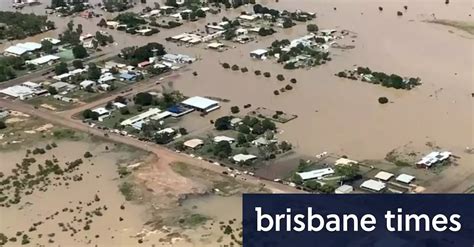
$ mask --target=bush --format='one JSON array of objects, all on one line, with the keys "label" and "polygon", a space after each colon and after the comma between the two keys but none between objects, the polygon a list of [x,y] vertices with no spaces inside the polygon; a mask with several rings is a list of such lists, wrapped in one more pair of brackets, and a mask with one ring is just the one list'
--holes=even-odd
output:
[{"label": "bush", "polygon": [[294,88],[292,86],[288,84],[288,85],[285,86],[285,89],[287,90],[291,90]]},{"label": "bush", "polygon": [[5,129],[7,127],[4,121],[0,121],[0,129]]},{"label": "bush", "polygon": [[291,83],[296,84],[297,82],[298,81],[294,78],[293,77],[290,81]]},{"label": "bush", "polygon": [[240,112],[240,110],[238,106],[232,106],[231,108],[231,112],[234,114],[236,114]]},{"label": "bush", "polygon": [[245,73],[249,71],[248,70],[247,67],[242,67],[241,70],[241,72]]},{"label": "bush", "polygon": [[401,11],[397,11],[397,16],[403,16],[403,13]]},{"label": "bush", "polygon": [[271,77],[271,73],[270,72],[266,72],[262,75],[265,75],[263,76],[267,78]]},{"label": "bush", "polygon": [[379,96],[378,101],[380,104],[385,104],[389,102],[388,98],[384,97],[380,97]]},{"label": "bush", "polygon": [[234,71],[235,71],[239,70],[239,66],[234,64],[231,69]]},{"label": "bush", "polygon": [[278,90],[274,90],[274,95],[279,95],[280,94]]},{"label": "bush", "polygon": [[84,153],[84,158],[90,158],[94,156],[88,151]]},{"label": "bush", "polygon": [[315,24],[308,24],[307,27],[307,31],[310,32],[317,32],[319,29],[317,25]]},{"label": "bush", "polygon": [[278,80],[281,81],[285,80],[284,76],[282,74],[278,74],[277,77]]},{"label": "bush", "polygon": [[260,76],[261,75],[261,71],[259,70],[255,70],[254,74],[255,72],[255,75]]}]

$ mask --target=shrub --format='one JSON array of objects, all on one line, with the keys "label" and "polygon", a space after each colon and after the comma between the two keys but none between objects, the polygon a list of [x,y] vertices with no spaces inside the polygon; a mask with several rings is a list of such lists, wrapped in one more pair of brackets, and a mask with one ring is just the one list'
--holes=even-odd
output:
[{"label": "shrub", "polygon": [[380,97],[379,96],[378,101],[380,104],[385,104],[389,102],[388,98],[384,97]]},{"label": "shrub", "polygon": [[291,90],[294,88],[292,86],[288,84],[288,85],[285,86],[285,89],[287,90]]},{"label": "shrub", "polygon": [[231,112],[234,114],[236,114],[240,112],[240,110],[238,106],[232,106],[231,108]]},{"label": "shrub", "polygon": [[263,75],[267,78],[271,77],[271,73],[269,72],[265,72]]},{"label": "shrub", "polygon": [[222,66],[223,68],[228,69],[230,68],[230,65],[227,63],[223,63]]},{"label": "shrub", "polygon": [[235,71],[239,70],[239,66],[234,64],[231,69],[234,71]]},{"label": "shrub", "polygon": [[254,74],[255,72],[255,75],[260,76],[261,75],[261,71],[259,70],[255,70]]},{"label": "shrub", "polygon": [[284,76],[282,74],[278,74],[277,77],[278,80],[281,81],[285,80]]},{"label": "shrub", "polygon": [[279,95],[280,94],[278,90],[274,90],[274,95]]},{"label": "shrub", "polygon": [[291,83],[296,84],[297,82],[298,81],[294,78],[293,77],[290,81]]},{"label": "shrub", "polygon": [[308,24],[307,27],[307,31],[310,32],[317,32],[319,29],[317,25],[315,24]]},{"label": "shrub", "polygon": [[6,122],[0,121],[0,129],[5,129],[7,127],[5,123]]},{"label": "shrub", "polygon": [[241,70],[241,72],[245,73],[248,72],[248,68],[246,67],[242,67]]},{"label": "shrub", "polygon": [[397,11],[397,16],[402,16],[404,14],[400,11]]},{"label": "shrub", "polygon": [[195,70],[192,74],[195,76],[199,75],[198,74]]},{"label": "shrub", "polygon": [[90,158],[94,156],[88,151],[86,153],[85,151],[84,158]]}]

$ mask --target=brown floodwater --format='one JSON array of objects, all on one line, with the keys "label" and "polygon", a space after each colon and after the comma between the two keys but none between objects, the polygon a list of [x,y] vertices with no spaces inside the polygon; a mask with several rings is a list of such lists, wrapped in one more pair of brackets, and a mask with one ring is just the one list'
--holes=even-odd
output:
[{"label": "brown floodwater", "polygon": [[[278,34],[220,53],[203,49],[204,45],[189,48],[163,41],[166,37],[203,27],[205,23],[220,19],[222,15],[214,16],[170,30],[162,30],[159,34],[149,37],[133,36],[110,29],[118,44],[104,49],[108,51],[118,51],[121,47],[144,44],[152,41],[165,43],[168,51],[186,53],[202,59],[191,66],[192,71],[200,73],[196,78],[190,72],[175,80],[174,86],[187,95],[204,95],[230,99],[230,103],[225,105],[219,114],[227,114],[229,106],[251,103],[254,107],[261,106],[298,115],[297,119],[280,126],[283,132],[278,138],[293,142],[300,152],[311,155],[325,151],[347,155],[355,159],[381,159],[391,150],[408,143],[421,147],[429,141],[462,157],[456,173],[464,174],[461,180],[471,176],[469,165],[474,163],[472,156],[463,152],[464,148],[473,146],[474,110],[473,97],[473,36],[454,28],[422,22],[433,18],[464,21],[472,21],[472,2],[468,0],[452,1],[448,6],[442,1],[410,1],[394,0],[374,1],[324,0],[320,1],[304,0],[281,0],[277,3],[270,1],[261,1],[281,9],[301,9],[316,12],[318,17],[315,21],[321,29],[331,28],[352,30],[357,37],[346,37],[340,43],[354,45],[355,49],[345,50],[331,49],[333,60],[326,65],[306,70],[287,71],[273,61],[252,61],[248,54],[251,50],[268,46],[274,39],[295,38],[306,34],[305,25],[300,25],[290,30],[281,30]],[[409,91],[389,89],[374,85],[337,78],[333,75],[342,70],[351,68],[355,65],[368,66],[373,70],[413,77],[421,77],[423,85]],[[273,90],[284,87],[287,83],[271,79],[260,78],[253,75],[254,68],[271,72],[273,76],[280,73],[287,78],[296,78],[298,82],[293,90],[278,96],[273,96]],[[87,20],[76,16],[75,23],[83,24],[85,32],[96,33],[98,19]],[[250,73],[233,72],[220,68],[219,61],[249,67]],[[59,27],[53,34],[59,32],[71,17],[64,18],[52,17]],[[36,7],[24,7],[24,12],[32,11],[43,14],[44,4]],[[381,105],[376,100],[381,96],[388,97],[393,103]],[[230,17],[237,16],[240,10],[232,10],[225,14]],[[8,7],[7,0],[2,0],[2,8]],[[405,13],[400,17],[396,15],[397,10]],[[378,12],[378,6],[383,6],[384,12]],[[145,5],[138,5],[135,9],[140,10]],[[403,10],[403,5],[408,5],[408,11]]]}]

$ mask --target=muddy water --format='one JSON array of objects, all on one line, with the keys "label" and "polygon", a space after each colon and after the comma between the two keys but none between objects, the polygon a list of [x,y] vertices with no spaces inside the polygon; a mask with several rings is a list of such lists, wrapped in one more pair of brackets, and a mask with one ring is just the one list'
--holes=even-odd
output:
[{"label": "muddy water", "polygon": [[[294,143],[299,150],[306,154],[315,154],[325,151],[348,155],[356,159],[382,159],[388,151],[410,142],[417,146],[423,146],[428,140],[461,156],[462,170],[473,163],[473,157],[463,153],[464,148],[473,146],[473,127],[474,104],[471,95],[473,91],[473,37],[452,28],[426,23],[422,20],[435,18],[455,20],[472,21],[472,3],[467,0],[457,1],[445,6],[444,1],[401,1],[396,0],[374,1],[325,0],[321,1],[303,0],[280,0],[278,4],[272,1],[261,1],[282,9],[304,9],[319,14],[316,22],[321,29],[328,28],[347,29],[357,33],[357,38],[346,37],[341,43],[356,45],[355,50],[332,50],[333,60],[326,65],[308,70],[286,71],[272,61],[251,61],[248,54],[251,50],[268,46],[274,39],[295,38],[306,33],[304,25],[259,40],[222,53],[204,50],[203,46],[188,48],[165,42],[163,38],[202,27],[206,22],[217,20],[222,16],[215,16],[171,30],[163,30],[157,35],[146,37],[132,36],[110,29],[119,45],[104,49],[117,52],[121,47],[142,44],[153,41],[165,43],[168,51],[186,53],[202,59],[190,67],[200,74],[196,78],[189,73],[181,76],[173,85],[187,95],[207,95],[230,99],[231,103],[223,106],[250,104],[284,111],[299,115],[297,119],[281,126],[284,132],[280,137]],[[423,85],[411,91],[403,91],[337,78],[333,74],[357,64],[374,70],[421,78]],[[287,78],[296,78],[299,82],[292,91],[274,97],[272,91],[287,85],[274,79],[257,78],[251,73],[230,72],[219,67],[218,62],[226,62],[264,71],[270,71],[274,75],[281,73]],[[85,32],[95,33],[98,19],[88,20],[76,17],[74,22],[83,24]],[[376,99],[381,96],[387,97],[394,103],[380,106]],[[54,17],[60,30],[71,17],[62,19]],[[232,10],[227,16],[238,16],[239,10]],[[397,11],[405,13],[402,17],[395,16]],[[384,12],[378,12],[378,6],[383,6]],[[39,7],[22,11],[38,11]],[[408,11],[402,10],[407,3]],[[143,4],[134,9],[142,9]],[[219,112],[226,115],[227,110]]]},{"label": "muddy water", "polygon": [[[44,159],[52,159],[53,153],[61,163],[81,158],[85,151],[89,151],[96,156],[89,161],[83,158],[84,162],[81,166],[81,170],[76,173],[83,173],[83,181],[76,182],[70,181],[67,187],[63,181],[62,186],[50,186],[47,192],[35,191],[31,196],[23,196],[21,205],[26,205],[20,210],[17,205],[13,205],[9,208],[1,207],[0,212],[1,220],[0,231],[10,237],[14,236],[17,231],[24,231],[32,238],[31,243],[49,246],[48,240],[53,239],[55,244],[63,246],[82,246],[88,244],[104,246],[128,246],[137,244],[137,239],[131,237],[141,231],[147,219],[146,208],[125,202],[123,195],[118,190],[118,175],[116,171],[116,162],[128,158],[129,154],[125,152],[105,152],[105,146],[92,144],[84,142],[58,142],[59,147],[50,151],[43,155],[34,156],[38,163],[44,163]],[[72,221],[74,217],[84,218],[85,212],[104,206],[108,207],[101,217],[96,216],[92,218],[91,228],[87,231],[83,230],[85,222],[80,223],[76,222],[71,225],[80,231],[71,238],[71,231],[63,232],[57,223],[67,223]],[[21,162],[25,152],[21,151],[0,153],[1,163],[1,171],[8,175],[12,165]],[[28,232],[28,230],[33,223],[43,221],[36,231]],[[100,197],[100,202],[93,202],[91,206],[86,206],[87,202],[94,201],[95,193]],[[52,220],[45,219],[56,212],[60,213]],[[62,212],[63,208],[73,209],[75,212]],[[75,206],[83,207],[81,214]],[[45,236],[51,233],[55,233],[54,237]],[[125,205],[125,210],[120,209],[121,204]],[[37,234],[43,234],[43,238],[38,238]],[[122,217],[124,221],[120,222],[118,217]]]}]

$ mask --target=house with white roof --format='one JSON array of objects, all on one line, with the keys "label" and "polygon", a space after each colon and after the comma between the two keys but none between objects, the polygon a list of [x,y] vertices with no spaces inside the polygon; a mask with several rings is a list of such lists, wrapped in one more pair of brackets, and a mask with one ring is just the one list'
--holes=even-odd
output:
[{"label": "house with white roof", "polygon": [[204,141],[200,139],[194,138],[196,139],[191,139],[184,142],[183,145],[188,148],[194,149],[198,148],[204,144]]},{"label": "house with white roof", "polygon": [[250,57],[256,59],[266,59],[266,56],[268,52],[266,49],[259,49],[255,50],[251,52],[250,53]]},{"label": "house with white roof", "polygon": [[400,175],[396,177],[396,181],[401,182],[405,184],[410,184],[415,178],[414,176],[406,174],[400,174]]},{"label": "house with white roof", "polygon": [[18,57],[23,55],[27,53],[28,51],[27,49],[20,47],[15,46],[11,46],[6,49],[5,49],[3,54],[6,56],[16,56]]},{"label": "house with white roof", "polygon": [[257,159],[257,156],[250,154],[237,154],[232,157],[232,160],[237,163],[240,163],[249,161]]},{"label": "house with white roof", "polygon": [[299,172],[295,174],[297,174],[304,180],[316,179],[320,179],[326,176],[334,174],[336,172],[331,168],[324,168],[322,169],[318,169],[306,172]]},{"label": "house with white roof", "polygon": [[383,191],[386,187],[386,184],[383,182],[371,179],[364,181],[360,186],[361,188],[369,190],[375,192],[379,192]]},{"label": "house with white roof", "polygon": [[0,93],[16,98],[18,98],[22,100],[33,97],[35,94],[35,92],[36,90],[26,86],[22,85],[16,85],[0,90]]},{"label": "house with white roof", "polygon": [[447,160],[452,154],[451,152],[445,151],[442,152],[434,151],[425,156],[418,162],[417,161],[417,166],[423,168],[429,168],[433,166],[434,164]]},{"label": "house with white roof", "polygon": [[341,185],[340,187],[336,188],[334,192],[336,193],[334,194],[348,194],[354,191],[353,186],[347,185]]},{"label": "house with white roof", "polygon": [[213,141],[216,143],[222,142],[223,141],[231,143],[235,142],[235,138],[224,136],[217,136],[213,138]]},{"label": "house with white roof", "polygon": [[375,178],[376,178],[383,181],[387,181],[391,179],[394,175],[394,174],[383,171],[378,172],[375,176]]},{"label": "house with white roof", "polygon": [[35,59],[29,60],[24,63],[28,64],[32,64],[37,66],[46,64],[50,64],[55,62],[59,60],[60,58],[60,57],[52,55],[46,55]]},{"label": "house with white roof", "polygon": [[85,80],[83,81],[79,84],[82,89],[86,89],[87,88],[95,85],[96,83],[96,82],[89,80]]}]

